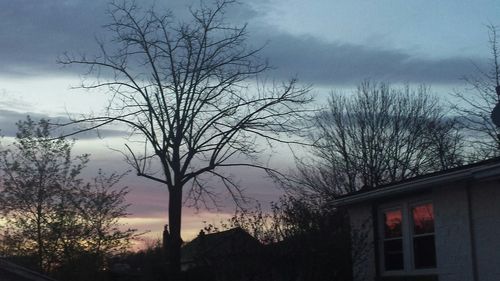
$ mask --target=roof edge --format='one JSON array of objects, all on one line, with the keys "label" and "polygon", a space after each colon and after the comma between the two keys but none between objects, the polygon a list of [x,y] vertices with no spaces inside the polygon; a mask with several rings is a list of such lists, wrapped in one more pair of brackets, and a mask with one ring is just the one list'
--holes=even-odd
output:
[{"label": "roof edge", "polygon": [[471,167],[466,166],[462,169],[453,169],[449,172],[443,171],[436,175],[430,174],[428,177],[418,178],[414,180],[408,179],[410,180],[404,182],[391,184],[387,186],[360,193],[355,193],[351,195],[347,195],[337,199],[332,202],[331,206],[336,207],[340,207],[354,204],[385,197],[390,196],[408,193],[433,187],[447,183],[470,179],[478,181],[490,180],[496,178],[500,178],[500,161],[496,161],[492,163],[489,161],[483,165],[474,165]]}]

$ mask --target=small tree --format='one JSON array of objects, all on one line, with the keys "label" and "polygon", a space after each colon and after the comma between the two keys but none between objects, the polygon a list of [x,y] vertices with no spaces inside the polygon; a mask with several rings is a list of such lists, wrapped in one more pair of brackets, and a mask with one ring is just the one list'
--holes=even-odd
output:
[{"label": "small tree", "polygon": [[[113,39],[114,48],[109,53],[102,44],[102,55],[95,59],[65,57],[61,63],[86,65],[104,75],[90,83],[84,83],[83,88],[107,88],[111,96],[105,115],[80,119],[75,122],[90,122],[94,128],[114,122],[119,122],[129,126],[132,136],[144,142],[145,148],[139,153],[126,144],[126,158],[138,175],[165,185],[169,193],[168,222],[170,233],[169,258],[171,278],[176,281],[180,271],[181,221],[183,193],[195,202],[214,199],[214,192],[204,180],[208,177],[218,178],[237,202],[241,197],[241,189],[224,171],[230,167],[248,167],[270,169],[250,159],[256,159],[261,146],[273,141],[282,142],[293,142],[290,133],[301,132],[296,122],[305,111],[304,106],[309,100],[307,88],[298,87],[295,80],[268,88],[257,87],[255,91],[248,90],[257,75],[267,70],[269,66],[258,58],[259,49],[248,48],[246,27],[235,27],[224,22],[224,13],[231,0],[221,0],[211,6],[201,5],[199,9],[191,11],[191,21],[178,23],[170,13],[160,14],[152,9],[142,15],[134,4],[111,4],[112,23],[108,26],[115,35]],[[160,172],[147,168],[158,165]]]},{"label": "small tree", "polygon": [[[128,206],[125,202],[125,197],[128,193],[127,187],[119,188],[115,187],[124,175],[114,173],[108,175],[99,169],[97,176],[93,178],[91,182],[82,184],[71,190],[64,190],[64,197],[67,201],[67,210],[59,213],[66,214],[66,218],[60,220],[64,224],[58,224],[54,231],[59,234],[58,260],[61,266],[58,274],[62,279],[79,280],[100,279],[107,260],[117,254],[125,252],[130,246],[130,240],[136,236],[135,229],[125,228],[118,220],[127,216],[126,210]],[[70,226],[78,225],[79,229],[75,229]],[[76,223],[66,223],[72,221]]]},{"label": "small tree", "polygon": [[114,188],[116,184],[120,181],[123,176],[114,172],[108,176],[100,169],[98,174],[91,183],[88,183],[77,190],[76,199],[78,210],[85,224],[85,230],[86,236],[93,238],[87,241],[87,250],[93,258],[95,263],[95,268],[102,269],[106,258],[113,254],[123,252],[129,248],[129,241],[133,236],[135,230],[130,228],[125,230],[120,229],[120,224],[119,219],[127,216],[126,210],[128,206],[125,201],[125,197],[128,193],[128,189],[125,187],[118,189]]},{"label": "small tree", "polygon": [[365,187],[376,187],[381,185],[406,179],[421,174],[453,167],[462,164],[463,142],[456,120],[447,116],[437,100],[428,93],[428,88],[422,86],[413,91],[409,86],[396,88],[383,84],[364,82],[357,89],[353,96],[348,97],[338,94],[332,94],[326,110],[319,113],[315,119],[315,125],[319,131],[311,136],[317,143],[312,152],[315,158],[309,159],[298,159],[298,169],[294,176],[295,180],[289,187],[300,193],[306,193],[316,198],[329,200],[339,195],[355,191]]},{"label": "small tree", "polygon": [[81,180],[77,178],[88,159],[87,155],[72,157],[71,152],[71,143],[62,138],[49,141],[50,135],[48,122],[42,119],[38,125],[29,116],[26,121],[17,122],[18,130],[15,141],[11,148],[4,150],[0,155],[0,167],[4,175],[2,181],[2,210],[5,215],[9,225],[13,225],[16,231],[10,234],[10,237],[16,236],[24,241],[22,250],[35,254],[39,270],[46,272],[50,270],[52,265],[50,260],[52,241],[55,233],[51,232],[51,224],[56,220],[56,216],[62,215],[59,208],[63,200],[61,196],[61,188],[72,188],[80,184]]},{"label": "small tree", "polygon": [[489,158],[500,155],[500,129],[492,122],[491,115],[493,109],[500,100],[495,88],[500,87],[500,58],[497,27],[490,24],[488,31],[491,54],[489,65],[489,69],[483,69],[476,65],[477,72],[476,76],[465,77],[464,80],[468,88],[463,91],[457,91],[453,94],[457,99],[458,103],[453,105],[456,114],[460,116],[462,126],[467,129],[472,137],[469,138],[470,145],[473,147],[473,160],[480,160]]},{"label": "small tree", "polygon": [[17,122],[19,130],[13,143],[0,153],[0,168],[3,173],[0,200],[1,218],[7,221],[2,237],[4,253],[17,256],[34,256],[39,270],[46,273],[58,274],[76,280],[83,271],[78,265],[82,263],[84,257],[92,255],[92,262],[84,272],[95,274],[101,268],[104,255],[125,246],[132,235],[134,230],[119,230],[117,219],[126,215],[124,200],[126,189],[112,189],[121,176],[114,174],[108,177],[100,171],[93,184],[85,184],[80,175],[88,161],[86,154],[73,157],[71,152],[73,143],[63,138],[53,138],[50,134],[49,122],[43,119],[37,123],[28,117],[26,121]]}]

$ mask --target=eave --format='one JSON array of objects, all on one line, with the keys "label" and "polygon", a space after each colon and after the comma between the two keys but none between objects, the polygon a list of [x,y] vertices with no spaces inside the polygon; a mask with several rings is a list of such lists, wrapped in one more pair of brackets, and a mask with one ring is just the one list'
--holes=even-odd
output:
[{"label": "eave", "polygon": [[500,179],[500,159],[494,159],[468,165],[461,167],[418,177],[398,183],[390,184],[377,188],[350,194],[338,198],[332,202],[332,207],[338,207],[361,203],[367,201],[375,200],[417,192],[433,188],[439,188],[445,186],[449,186],[456,182],[471,181],[478,182],[488,180]]}]

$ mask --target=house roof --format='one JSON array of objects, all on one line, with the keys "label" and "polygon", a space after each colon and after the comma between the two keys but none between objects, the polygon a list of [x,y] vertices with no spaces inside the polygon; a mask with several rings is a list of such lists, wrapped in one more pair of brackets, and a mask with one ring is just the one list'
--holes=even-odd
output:
[{"label": "house roof", "polygon": [[362,189],[339,197],[332,202],[333,207],[339,207],[392,196],[401,195],[431,188],[443,186],[455,182],[467,180],[481,181],[496,178],[500,178],[500,157],[490,159],[454,168],[423,175],[374,188]]},{"label": "house roof", "polygon": [[238,227],[232,229],[215,233],[205,234],[200,233],[197,237],[183,246],[181,250],[182,262],[190,262],[198,257],[213,258],[225,256],[226,257],[231,255],[245,253],[250,251],[254,251],[261,246],[259,241],[244,230]]},{"label": "house roof", "polygon": [[56,280],[46,276],[34,271],[0,258],[0,280],[5,281],[56,281]]}]

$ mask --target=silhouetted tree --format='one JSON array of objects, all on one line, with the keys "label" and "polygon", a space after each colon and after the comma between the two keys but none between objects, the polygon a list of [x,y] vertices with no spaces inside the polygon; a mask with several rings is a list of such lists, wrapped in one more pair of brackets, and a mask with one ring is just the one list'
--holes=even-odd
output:
[{"label": "silhouetted tree", "polygon": [[279,203],[275,205],[273,212],[280,229],[283,240],[277,244],[277,253],[279,258],[283,258],[282,264],[284,272],[295,272],[297,280],[351,280],[350,237],[350,230],[345,210],[332,208],[327,204],[307,198],[296,196],[286,196],[281,199]]},{"label": "silhouetted tree", "polygon": [[329,100],[328,108],[317,115],[314,123],[318,130],[312,137],[316,143],[312,150],[313,158],[298,159],[297,164],[298,168],[289,187],[294,191],[307,194],[316,198],[330,200],[339,195],[358,190],[364,187],[374,187],[416,176],[421,174],[449,168],[459,165],[463,162],[463,140],[456,119],[448,117],[436,98],[430,95],[427,87],[421,86],[414,90],[408,86],[397,88],[381,83],[363,82],[352,96],[332,94]]},{"label": "silhouetted tree", "polygon": [[255,275],[257,280],[350,280],[351,276],[350,241],[350,234],[347,217],[343,210],[334,209],[325,204],[321,204],[308,198],[285,196],[276,203],[272,203],[272,211],[269,213],[263,212],[259,206],[255,210],[239,211],[231,218],[216,225],[210,224],[206,226],[204,230],[211,233],[238,227],[243,229],[266,245],[263,250],[259,252],[255,260],[247,260],[248,266],[256,268]]},{"label": "silhouetted tree", "polygon": [[[107,26],[114,32],[113,48],[110,52],[102,45],[102,55],[94,59],[65,57],[61,63],[88,65],[92,73],[98,72],[103,75],[82,87],[87,88],[108,88],[111,98],[105,114],[74,121],[82,123],[88,122],[95,128],[118,121],[130,127],[131,136],[144,142],[143,152],[135,151],[130,145],[126,144],[126,158],[138,175],[166,185],[169,193],[170,273],[175,281],[180,271],[181,221],[183,193],[195,202],[214,200],[214,193],[204,181],[207,177],[218,178],[237,202],[241,197],[241,188],[223,171],[231,167],[248,167],[269,169],[253,160],[266,141],[293,142],[292,138],[283,134],[298,133],[300,129],[295,121],[305,112],[303,107],[310,99],[307,95],[309,89],[297,87],[296,80],[270,87],[256,87],[254,91],[248,89],[255,77],[269,68],[258,57],[259,49],[248,48],[246,27],[232,26],[224,22],[225,9],[235,1],[222,0],[209,7],[202,3],[199,9],[191,11],[191,21],[178,23],[171,13],[161,14],[153,10],[142,14],[134,4],[111,4],[112,23]],[[160,167],[159,172],[148,168],[156,165]]]},{"label": "silhouetted tree", "polygon": [[[62,138],[50,141],[50,135],[48,122],[42,119],[38,125],[30,117],[25,121],[17,122],[18,130],[13,146],[1,152],[0,167],[3,173],[2,183],[1,204],[9,226],[14,226],[14,232],[10,232],[10,237],[15,236],[23,242],[20,250],[32,254],[36,254],[38,267],[43,272],[49,271],[51,267],[50,257],[54,239],[51,224],[57,220],[56,216],[63,216],[59,205],[64,203],[61,196],[61,188],[72,188],[80,184],[81,180],[77,178],[88,159],[88,155],[81,155],[73,158],[71,154],[71,143]],[[77,224],[71,226],[78,228]]]},{"label": "silhouetted tree", "polygon": [[239,227],[264,244],[271,244],[283,240],[285,236],[282,229],[279,204],[271,203],[272,212],[264,212],[261,208],[260,204],[253,209],[242,209],[236,210],[235,214],[230,218],[222,221],[218,224],[206,223],[203,230],[206,233],[216,233],[222,230],[227,230]]},{"label": "silhouetted tree", "polygon": [[[19,256],[35,256],[37,266],[40,271],[63,276],[75,280],[79,277],[97,273],[101,268],[104,256],[127,245],[128,241],[133,234],[133,230],[120,230],[117,219],[126,215],[124,200],[127,190],[112,188],[121,177],[115,174],[107,177],[101,170],[93,183],[86,184],[79,176],[88,162],[88,155],[84,154],[73,157],[71,152],[73,143],[63,138],[55,138],[51,136],[49,122],[42,119],[37,123],[28,117],[26,121],[17,122],[18,132],[14,141],[5,147],[0,156],[0,168],[3,174],[0,198],[0,211],[6,224],[2,237],[4,254]],[[84,263],[85,258],[89,263]]]},{"label": "silhouetted tree", "polygon": [[[128,204],[124,201],[128,191],[126,187],[119,188],[115,187],[124,175],[114,173],[108,175],[100,169],[91,182],[77,186],[74,190],[65,190],[65,196],[69,202],[70,215],[77,221],[80,228],[79,231],[68,231],[62,224],[62,229],[53,229],[59,236],[60,246],[63,268],[58,271],[62,271],[63,279],[82,280],[104,278],[102,270],[106,268],[106,261],[113,256],[129,249],[130,245],[130,240],[137,236],[134,229],[124,227],[118,220],[129,215],[126,211]],[[72,251],[75,246],[79,247],[80,251]]]},{"label": "silhouetted tree", "polygon": [[493,123],[491,117],[492,110],[499,101],[499,98],[496,92],[496,87],[500,87],[500,53],[498,39],[497,27],[490,25],[488,31],[491,54],[489,65],[489,69],[483,69],[476,65],[477,75],[465,77],[464,80],[468,88],[463,91],[457,91],[453,94],[457,99],[457,103],[453,105],[456,114],[460,116],[462,125],[468,130],[470,135],[469,141],[474,153],[473,160],[480,160],[489,158],[500,155],[500,130]]}]

